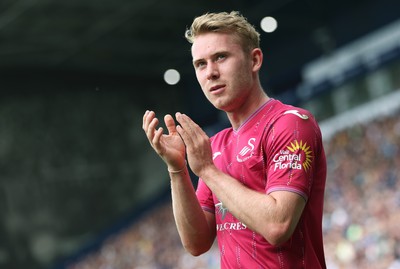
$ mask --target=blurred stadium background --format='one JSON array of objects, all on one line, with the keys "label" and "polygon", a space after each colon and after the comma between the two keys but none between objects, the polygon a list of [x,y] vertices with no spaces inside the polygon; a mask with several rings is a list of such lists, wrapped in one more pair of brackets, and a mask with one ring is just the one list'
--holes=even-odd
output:
[{"label": "blurred stadium background", "polygon": [[[141,128],[142,115],[146,109],[155,110],[159,115],[181,111],[189,114],[211,134],[227,125],[225,117],[210,106],[202,95],[191,67],[190,46],[184,39],[184,31],[194,17],[208,11],[239,10],[262,32],[262,46],[265,56],[261,79],[268,94],[283,101],[310,109],[320,121],[324,136],[328,161],[328,173],[324,222],[325,245],[328,268],[400,268],[400,180],[400,2],[393,0],[273,0],[269,1],[243,0],[224,1],[162,0],[111,1],[73,0],[65,2],[42,0],[1,0],[0,8],[0,268],[15,269],[120,269],[219,268],[217,250],[196,258],[190,257],[182,250],[173,221],[170,205],[169,184],[165,166],[150,149]],[[277,19],[278,27],[273,33],[263,33],[259,23],[266,15]],[[172,86],[164,82],[163,75],[167,69],[176,69],[180,75],[180,81]]]}]

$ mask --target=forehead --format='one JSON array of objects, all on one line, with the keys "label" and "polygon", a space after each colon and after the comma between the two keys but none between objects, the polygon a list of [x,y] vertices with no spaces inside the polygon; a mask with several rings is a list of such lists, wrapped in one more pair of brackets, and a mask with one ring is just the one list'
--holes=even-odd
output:
[{"label": "forehead", "polygon": [[240,43],[238,39],[235,35],[226,33],[216,33],[213,32],[201,34],[195,38],[191,49],[192,51],[192,55],[193,59],[207,58],[207,57],[219,52],[224,51],[228,51],[232,52],[236,50],[242,50]]}]

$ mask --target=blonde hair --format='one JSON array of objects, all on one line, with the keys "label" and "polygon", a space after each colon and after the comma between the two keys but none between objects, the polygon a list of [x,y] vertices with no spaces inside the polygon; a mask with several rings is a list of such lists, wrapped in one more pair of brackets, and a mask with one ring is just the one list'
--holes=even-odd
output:
[{"label": "blonde hair", "polygon": [[238,38],[242,45],[244,50],[249,51],[255,48],[260,48],[260,35],[250,23],[237,11],[233,11],[229,13],[225,12],[215,13],[207,13],[195,18],[190,28],[186,30],[185,34],[185,38],[191,43],[193,43],[196,37],[202,34],[212,32],[233,34]]}]

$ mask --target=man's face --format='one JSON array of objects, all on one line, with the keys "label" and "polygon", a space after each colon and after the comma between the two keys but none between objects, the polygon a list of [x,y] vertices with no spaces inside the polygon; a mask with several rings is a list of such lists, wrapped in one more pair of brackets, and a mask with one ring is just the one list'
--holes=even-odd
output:
[{"label": "man's face", "polygon": [[245,53],[237,38],[231,34],[221,33],[206,33],[196,37],[192,46],[192,57],[197,79],[207,99],[217,108],[229,112],[233,112],[244,103],[255,84],[255,70],[253,70],[253,65],[251,53]]}]

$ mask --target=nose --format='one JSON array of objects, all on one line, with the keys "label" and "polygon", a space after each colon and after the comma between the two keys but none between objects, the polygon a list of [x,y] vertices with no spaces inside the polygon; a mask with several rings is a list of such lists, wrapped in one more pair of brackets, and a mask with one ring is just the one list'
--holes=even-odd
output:
[{"label": "nose", "polygon": [[217,65],[214,63],[209,63],[207,66],[207,79],[210,80],[214,80],[218,78],[219,78],[219,71]]}]

